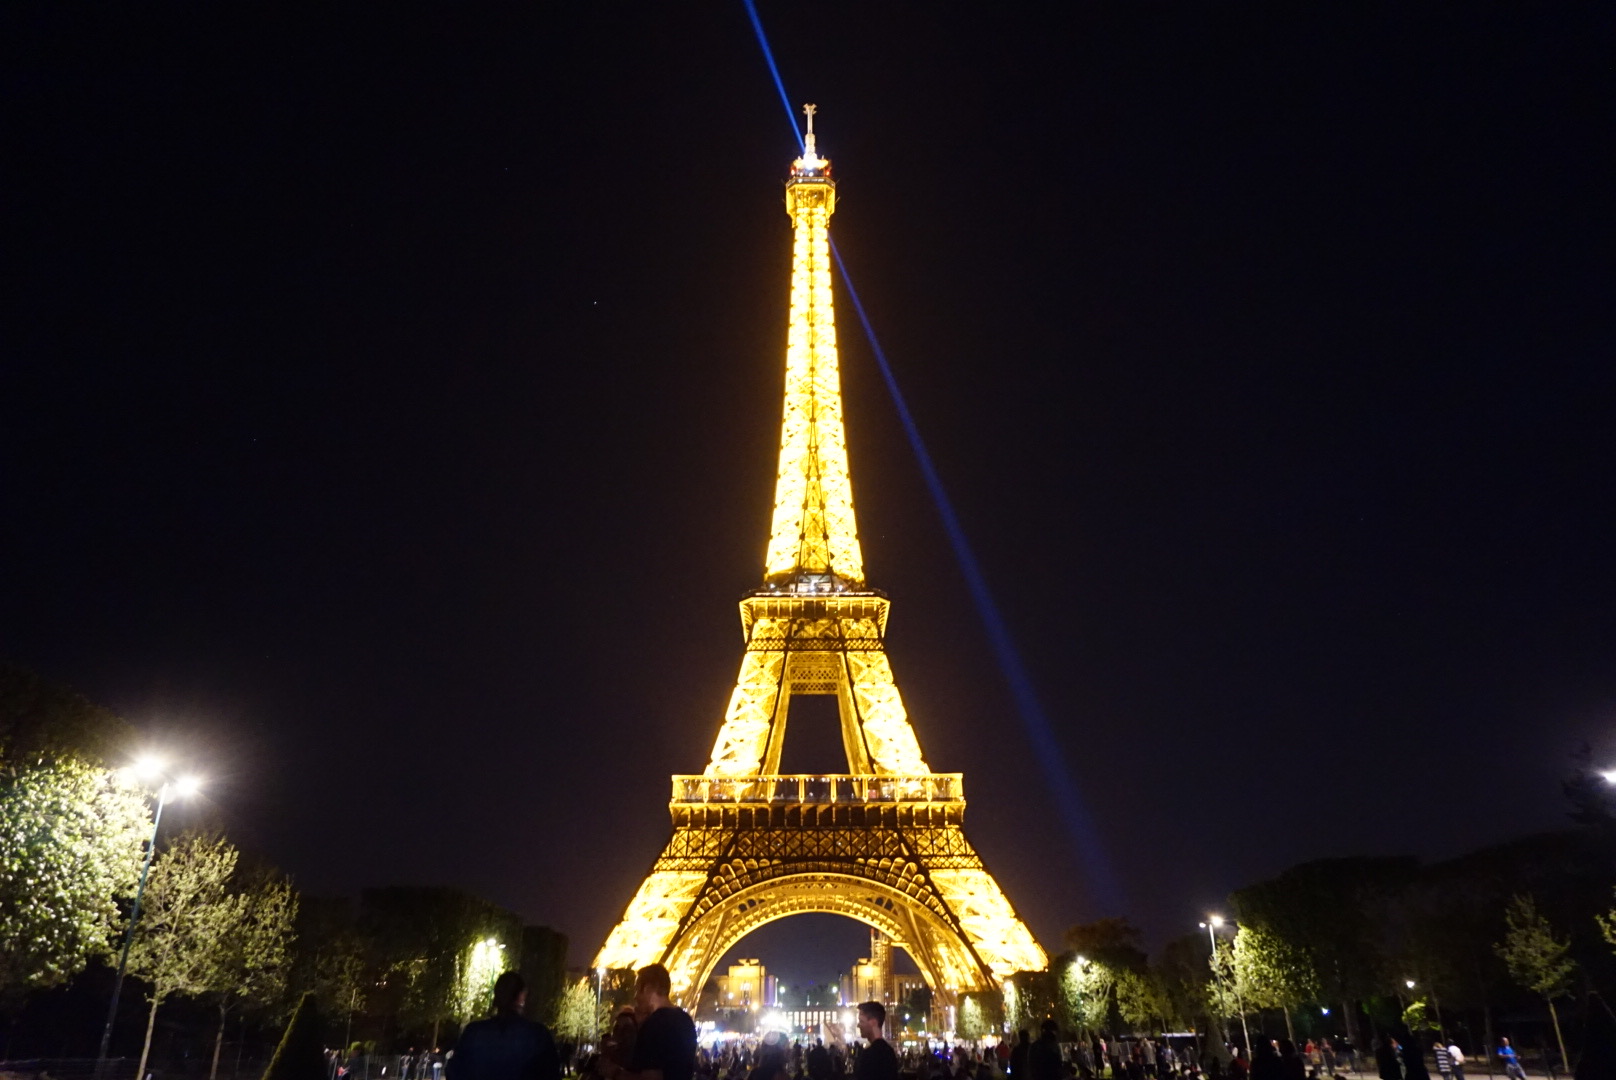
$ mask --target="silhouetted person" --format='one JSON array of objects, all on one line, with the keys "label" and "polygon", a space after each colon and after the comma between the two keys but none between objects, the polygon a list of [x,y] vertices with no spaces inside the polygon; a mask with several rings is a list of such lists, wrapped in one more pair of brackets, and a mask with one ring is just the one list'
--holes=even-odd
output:
[{"label": "silhouetted person", "polygon": [[1017,1041],[1010,1056],[1010,1073],[1014,1080],[1027,1080],[1028,1057],[1031,1045],[1030,1033],[1025,1029],[1019,1029]]},{"label": "silhouetted person", "polygon": [[884,1037],[884,1028],[886,1016],[885,1006],[878,1002],[870,1001],[858,1006],[858,1033],[867,1040],[867,1045],[858,1053],[854,1067],[854,1080],[898,1080],[898,1065],[896,1053]]},{"label": "silhouetted person", "polygon": [[603,1047],[603,1053],[611,1061],[624,1069],[631,1065],[637,1038],[638,1022],[634,1010],[630,1007],[625,1006],[617,1012],[613,1020],[612,1027]]},{"label": "silhouetted person", "polygon": [[1057,1025],[1053,1019],[1045,1019],[1041,1025],[1039,1038],[1031,1044],[1028,1054],[1028,1067],[1027,1080],[1062,1080],[1062,1064]]},{"label": "silhouetted person", "polygon": [[810,1080],[830,1080],[832,1069],[830,1053],[825,1047],[822,1039],[817,1039],[815,1045],[807,1052],[807,1069]]},{"label": "silhouetted person", "polygon": [[1377,1044],[1375,1053],[1378,1077],[1382,1080],[1403,1080],[1403,1068],[1399,1045],[1396,1039],[1390,1036],[1383,1036]]},{"label": "silhouetted person", "polygon": [[778,1033],[768,1033],[758,1048],[756,1062],[747,1075],[747,1080],[788,1080],[789,1074],[787,1067],[789,1059],[788,1053]]},{"label": "silhouetted person", "polygon": [[1284,1080],[1306,1080],[1307,1072],[1307,1063],[1291,1039],[1280,1039],[1278,1044],[1280,1075]]},{"label": "silhouetted person", "polygon": [[1430,1080],[1429,1073],[1425,1063],[1423,1051],[1420,1044],[1419,1036],[1411,1031],[1408,1041],[1399,1045],[1404,1080]]},{"label": "silhouetted person", "polygon": [[551,1032],[542,1024],[521,1016],[526,1000],[525,982],[517,972],[509,971],[498,976],[493,991],[495,1016],[468,1024],[446,1066],[447,1080],[560,1080],[561,1064]]},{"label": "silhouetted person", "polygon": [[1257,1035],[1254,1040],[1250,1070],[1251,1080],[1285,1080],[1282,1063],[1271,1039],[1264,1035]]}]

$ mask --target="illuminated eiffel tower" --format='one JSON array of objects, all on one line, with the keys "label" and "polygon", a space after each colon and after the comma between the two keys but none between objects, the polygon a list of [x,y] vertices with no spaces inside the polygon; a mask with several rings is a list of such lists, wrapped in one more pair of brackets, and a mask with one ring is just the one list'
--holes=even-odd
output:
[{"label": "illuminated eiffel tower", "polygon": [[[749,932],[776,919],[800,913],[835,913],[867,923],[911,954],[940,1005],[953,1004],[959,992],[998,988],[1013,971],[1045,969],[1048,960],[964,836],[962,774],[930,771],[908,719],[883,646],[890,601],[866,585],[854,514],[840,395],[828,229],[836,198],[829,161],[816,154],[811,104],[804,150],[792,167],[785,195],[795,234],[778,479],[763,584],[739,604],[746,645],[736,685],[704,773],[672,777],[672,837],[594,961],[597,969],[624,969],[661,961],[671,972],[675,999],[691,1007],[721,956]],[[799,694],[836,695],[848,772],[842,775],[780,775],[779,766],[791,698]]]}]

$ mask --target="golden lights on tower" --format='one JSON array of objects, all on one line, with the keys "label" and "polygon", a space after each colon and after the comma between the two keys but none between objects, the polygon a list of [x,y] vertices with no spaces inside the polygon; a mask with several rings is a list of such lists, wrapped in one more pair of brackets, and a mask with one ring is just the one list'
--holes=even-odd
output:
[{"label": "golden lights on tower", "polygon": [[835,207],[835,188],[829,160],[818,156],[812,124],[816,106],[808,105],[803,155],[795,160],[786,187],[786,206],[793,223],[794,235],[782,429],[772,527],[765,562],[765,581],[771,585],[809,591],[863,586],[864,576],[854,512],[842,412],[828,226]]},{"label": "golden lights on tower", "polygon": [[[890,601],[866,586],[853,506],[838,367],[828,226],[836,196],[829,160],[818,154],[810,104],[806,137],[786,184],[786,204],[794,232],[780,452],[763,585],[740,602],[745,646],[740,672],[704,773],[673,776],[672,837],[595,959],[596,968],[632,968],[659,961],[671,970],[675,999],[691,1001],[722,955],[753,929],[775,919],[806,912],[836,913],[863,921],[908,951],[945,1004],[957,991],[996,988],[1013,972],[1046,969],[1048,960],[966,838],[961,826],[965,804],[961,774],[932,772],[921,751],[884,649]],[[837,697],[847,775],[782,775],[779,770],[791,699],[799,693]]]}]

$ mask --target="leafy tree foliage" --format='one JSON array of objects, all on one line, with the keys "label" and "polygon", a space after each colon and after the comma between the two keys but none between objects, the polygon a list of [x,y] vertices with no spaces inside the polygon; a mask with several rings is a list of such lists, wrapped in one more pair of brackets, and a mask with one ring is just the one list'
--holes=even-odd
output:
[{"label": "leafy tree foliage", "polygon": [[[905,997],[902,1003],[904,1018],[902,1026],[917,1032],[928,1029],[930,1014],[933,1003],[933,994],[929,987],[922,985],[911,990]],[[1009,1001],[1005,1000],[1002,1005],[1008,1010]]]},{"label": "leafy tree foliage", "polygon": [[6,771],[0,782],[0,993],[13,1000],[30,989],[59,984],[80,971],[91,957],[108,950],[121,920],[116,898],[131,895],[137,882],[143,844],[151,829],[151,818],[140,790],[116,772],[70,760]]},{"label": "leafy tree foliage", "polygon": [[0,773],[12,779],[25,770],[55,763],[76,762],[93,766],[118,766],[126,761],[133,743],[133,729],[111,712],[94,704],[70,689],[48,682],[33,672],[13,664],[0,662]]},{"label": "leafy tree foliage", "polygon": [[981,1039],[998,1031],[1003,1018],[1003,1000],[998,992],[969,992],[963,995],[956,1022],[956,1034],[961,1038],[969,1040]]},{"label": "leafy tree foliage", "polygon": [[1235,937],[1232,950],[1233,973],[1239,997],[1247,1008],[1280,1010],[1286,1014],[1287,1031],[1291,1029],[1290,1011],[1317,998],[1317,979],[1308,956],[1304,951],[1271,931],[1256,927],[1241,926]]},{"label": "leafy tree foliage", "polygon": [[228,1015],[240,1006],[269,1006],[284,995],[291,959],[299,897],[289,881],[274,873],[261,872],[250,876],[224,897],[219,919],[223,940],[211,953],[211,966],[205,977],[209,989],[216,997],[219,1018],[209,1078],[215,1080]]},{"label": "leafy tree foliage", "polygon": [[1144,971],[1147,966],[1148,957],[1140,945],[1141,932],[1124,918],[1106,918],[1091,923],[1075,925],[1066,931],[1065,940],[1068,949],[1090,961],[1103,965],[1112,971]]},{"label": "leafy tree foliage", "polygon": [[128,971],[148,982],[149,1015],[144,1044],[136,1076],[144,1076],[157,1009],[173,994],[197,995],[210,991],[231,947],[229,940],[240,912],[227,890],[238,861],[238,851],[219,835],[191,833],[180,836],[154,859],[129,957]]},{"label": "leafy tree foliage", "polygon": [[604,1008],[597,1008],[595,989],[590,978],[582,978],[568,985],[558,999],[552,1025],[557,1038],[563,1042],[577,1044],[593,1040],[604,1030],[606,1018]]},{"label": "leafy tree foliage", "polygon": [[467,987],[476,944],[491,939],[505,946],[512,967],[517,961],[522,923],[514,914],[459,889],[395,887],[365,890],[361,899],[360,931],[374,949],[373,966],[383,978],[387,992],[384,1003],[405,1026],[431,1032],[431,1045],[438,1045],[441,1026],[477,1010]]},{"label": "leafy tree foliage", "polygon": [[326,1080],[326,1066],[324,1054],[323,1025],[316,1000],[312,994],[305,994],[299,1000],[288,1023],[287,1028],[266,1069],[262,1080]]},{"label": "leafy tree foliage", "polygon": [[568,937],[564,934],[545,926],[527,926],[522,931],[519,970],[527,987],[527,1014],[537,1019],[551,1016],[566,985],[566,966],[568,950]]},{"label": "leafy tree foliage", "polygon": [[1171,1008],[1163,980],[1154,971],[1140,972],[1124,970],[1116,974],[1115,993],[1118,1010],[1123,1020],[1137,1033],[1166,1027]]},{"label": "leafy tree foliage", "polygon": [[1005,993],[1004,1007],[1012,1030],[1036,1031],[1044,1018],[1062,1015],[1060,979],[1069,957],[1056,958],[1048,971],[1034,972],[1017,972],[1008,980],[1009,988]]},{"label": "leafy tree foliage", "polygon": [[1207,1017],[1217,1027],[1216,1019],[1211,1012],[1208,979],[1207,947],[1203,934],[1192,933],[1169,942],[1163,950],[1158,968],[1175,1027],[1192,1027],[1198,1018]]},{"label": "leafy tree foliage", "polygon": [[353,904],[348,898],[300,897],[294,928],[294,944],[287,982],[290,998],[284,1002],[287,1016],[306,993],[314,993],[323,1017],[332,1018],[363,1010],[367,1003],[367,988],[375,981],[366,957],[372,951],[360,932]]},{"label": "leafy tree foliage", "polygon": [[0,662],[0,1006],[15,1006],[29,990],[63,983],[109,946],[119,919],[118,899],[134,891],[143,845],[152,823],[138,787],[105,766],[125,758],[132,730],[109,711],[16,665]]},{"label": "leafy tree foliage", "polygon": [[1616,906],[1607,912],[1595,915],[1596,922],[1606,943],[1616,950]]},{"label": "leafy tree foliage", "polygon": [[1108,1027],[1117,971],[1107,964],[1082,955],[1068,954],[1059,958],[1058,1004],[1069,1027],[1082,1033],[1093,1033]]},{"label": "leafy tree foliage", "polygon": [[[1417,878],[1419,867],[1412,858],[1354,858],[1322,860],[1299,865],[1268,881],[1238,891],[1231,897],[1240,924],[1269,932],[1303,957],[1312,971],[1322,1000],[1344,1003],[1355,1002],[1377,992],[1386,985],[1387,964],[1383,906]],[[1345,1009],[1349,1036],[1355,1036],[1353,1010]]]},{"label": "leafy tree foliage", "polygon": [[1562,1063],[1568,1061],[1554,1000],[1569,993],[1576,964],[1568,956],[1570,942],[1557,939],[1548,920],[1539,913],[1532,896],[1518,894],[1512,900],[1506,915],[1507,930],[1503,941],[1494,946],[1516,982],[1544,998],[1548,1005],[1560,1050]]}]

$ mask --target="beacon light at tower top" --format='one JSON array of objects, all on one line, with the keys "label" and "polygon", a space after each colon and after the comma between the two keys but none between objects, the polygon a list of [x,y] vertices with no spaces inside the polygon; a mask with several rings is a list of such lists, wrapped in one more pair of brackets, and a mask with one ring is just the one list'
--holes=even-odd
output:
[{"label": "beacon light at tower top", "polygon": [[811,176],[817,174],[829,175],[830,161],[817,155],[815,135],[813,129],[813,118],[817,110],[817,105],[809,104],[804,106],[804,112],[806,116],[806,129],[803,154],[793,162],[792,176]]}]

